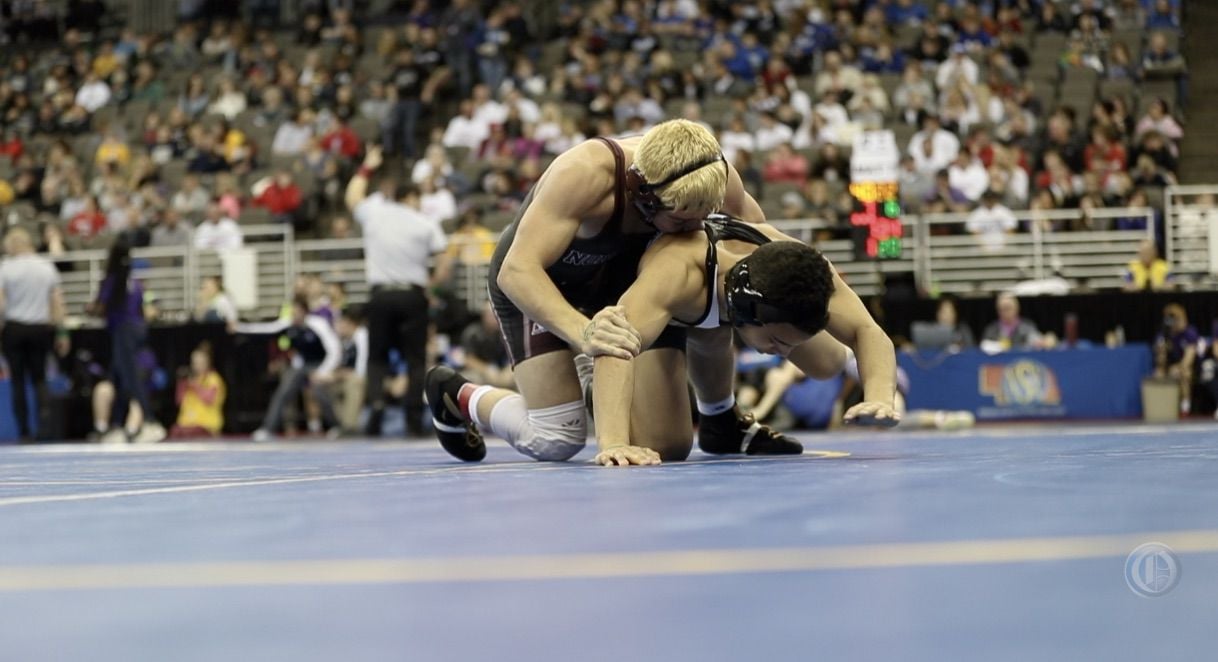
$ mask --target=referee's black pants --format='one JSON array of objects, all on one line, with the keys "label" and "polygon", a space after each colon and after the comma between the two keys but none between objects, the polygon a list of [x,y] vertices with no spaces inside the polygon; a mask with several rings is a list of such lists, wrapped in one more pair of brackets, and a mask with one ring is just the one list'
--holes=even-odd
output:
[{"label": "referee's black pants", "polygon": [[34,387],[34,410],[40,418],[46,397],[46,360],[54,341],[54,327],[46,324],[25,324],[11,321],[6,323],[0,336],[0,345],[11,372],[11,404],[21,440],[29,440],[31,432],[26,393],[26,382],[27,376]]},{"label": "referee's black pants", "polygon": [[367,370],[366,400],[371,409],[366,434],[379,437],[385,404],[385,390],[384,383],[389,371],[389,352],[396,347],[407,365],[409,382],[404,402],[405,417],[408,434],[415,436],[422,435],[423,399],[429,314],[429,303],[421,286],[397,287],[374,286],[370,299],[365,308],[369,335],[369,354]]}]

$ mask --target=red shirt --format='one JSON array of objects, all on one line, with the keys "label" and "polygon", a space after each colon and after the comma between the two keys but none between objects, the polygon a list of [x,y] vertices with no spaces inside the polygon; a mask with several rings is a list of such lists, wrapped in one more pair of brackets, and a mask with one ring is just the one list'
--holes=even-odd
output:
[{"label": "red shirt", "polygon": [[361,150],[361,140],[349,127],[344,125],[331,131],[324,136],[321,141],[322,148],[328,152],[341,154],[345,158],[352,159],[358,156]]},{"label": "red shirt", "polygon": [[0,155],[4,155],[9,157],[11,161],[16,162],[23,153],[24,149],[23,143],[18,137],[13,140],[6,142],[0,142]]},{"label": "red shirt", "polygon": [[71,218],[67,225],[67,233],[70,235],[87,239],[95,236],[103,231],[107,225],[107,220],[104,214],[99,211],[95,212],[81,211]]},{"label": "red shirt", "polygon": [[801,185],[807,181],[809,165],[807,159],[801,155],[797,154],[789,158],[772,160],[765,165],[762,175],[764,180],[768,182],[784,182]]},{"label": "red shirt", "polygon": [[278,183],[272,183],[257,197],[253,201],[253,205],[265,207],[275,214],[289,213],[294,211],[301,205],[301,191],[295,184],[291,184],[286,187],[280,187]]}]

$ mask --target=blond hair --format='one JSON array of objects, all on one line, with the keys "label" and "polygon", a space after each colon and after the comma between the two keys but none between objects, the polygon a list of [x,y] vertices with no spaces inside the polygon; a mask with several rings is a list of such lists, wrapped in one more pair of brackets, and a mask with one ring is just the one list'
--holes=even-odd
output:
[{"label": "blond hair", "polygon": [[[657,183],[690,166],[722,155],[721,148],[714,135],[700,124],[684,119],[675,119],[656,125],[645,133],[634,154],[634,164],[647,182]],[[665,206],[678,211],[701,211],[716,212],[722,207],[727,187],[727,163],[715,162],[692,172],[663,187],[656,192]]]},{"label": "blond hair", "polygon": [[10,229],[4,237],[3,244],[4,252],[10,255],[15,255],[21,252],[33,251],[33,242],[32,237],[28,230],[19,226],[15,226]]}]

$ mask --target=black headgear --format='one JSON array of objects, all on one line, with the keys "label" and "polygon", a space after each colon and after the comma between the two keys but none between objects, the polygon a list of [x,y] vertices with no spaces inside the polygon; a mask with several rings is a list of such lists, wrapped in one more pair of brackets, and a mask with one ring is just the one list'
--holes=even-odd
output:
[{"label": "black headgear", "polygon": [[722,161],[727,172],[727,163],[723,154],[719,153],[714,156],[695,163],[671,175],[662,181],[654,184],[648,183],[636,165],[632,164],[627,172],[627,179],[629,187],[633,190],[633,203],[645,223],[652,224],[655,215],[666,209],[657,191],[681,178],[709,165]]},{"label": "black headgear", "polygon": [[828,325],[829,317],[827,305],[821,320],[811,329],[805,328],[809,311],[777,307],[766,301],[766,296],[752,285],[749,270],[749,258],[744,258],[732,267],[725,279],[726,300],[729,319],[733,326],[738,328],[746,325],[761,326],[766,324],[789,323],[809,331],[813,336]]}]

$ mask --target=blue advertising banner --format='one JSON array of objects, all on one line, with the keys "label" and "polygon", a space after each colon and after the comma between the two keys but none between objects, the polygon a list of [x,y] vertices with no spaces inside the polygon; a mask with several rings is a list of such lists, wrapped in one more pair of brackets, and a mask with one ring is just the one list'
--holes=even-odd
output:
[{"label": "blue advertising banner", "polygon": [[971,410],[979,420],[1003,420],[1037,418],[1077,418],[1092,419],[1137,417],[1141,415],[1140,383],[1152,370],[1151,350],[1146,344],[1132,344],[1117,348],[1097,348],[1005,353],[989,355],[977,350],[938,355],[899,353],[897,362],[907,373],[911,383],[907,403],[909,409]]}]

